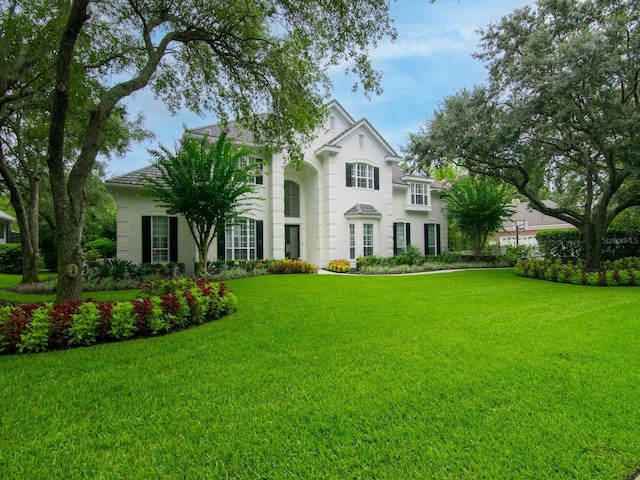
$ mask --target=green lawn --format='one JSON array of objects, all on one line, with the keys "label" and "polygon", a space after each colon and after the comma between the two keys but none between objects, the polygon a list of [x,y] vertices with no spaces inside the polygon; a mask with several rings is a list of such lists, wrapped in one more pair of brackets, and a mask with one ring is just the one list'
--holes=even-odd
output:
[{"label": "green lawn", "polygon": [[[55,294],[28,294],[18,293],[6,290],[8,288],[19,284],[23,276],[15,274],[11,275],[7,274],[0,274],[0,300],[4,301],[25,303],[34,302],[52,302],[55,298]],[[82,298],[92,298],[97,301],[122,301],[136,299],[140,293],[136,290],[119,290],[117,291],[93,292],[85,292]],[[46,280],[52,276],[41,275],[41,280]]]},{"label": "green lawn", "polygon": [[516,277],[508,270],[394,277],[309,275],[267,276],[225,282],[240,300],[239,312],[217,322],[168,336],[43,354],[0,357],[0,478],[23,479],[76,478],[172,478],[315,479],[319,478],[436,479],[625,479],[640,466],[640,288],[599,288],[557,284]]}]

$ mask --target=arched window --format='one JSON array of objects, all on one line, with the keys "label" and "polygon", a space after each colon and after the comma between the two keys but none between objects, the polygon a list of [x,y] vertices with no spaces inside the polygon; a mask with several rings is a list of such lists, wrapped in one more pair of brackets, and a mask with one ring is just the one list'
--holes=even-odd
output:
[{"label": "arched window", "polygon": [[285,180],[284,185],[284,211],[285,217],[293,217],[300,218],[300,186],[295,182],[289,180]]}]

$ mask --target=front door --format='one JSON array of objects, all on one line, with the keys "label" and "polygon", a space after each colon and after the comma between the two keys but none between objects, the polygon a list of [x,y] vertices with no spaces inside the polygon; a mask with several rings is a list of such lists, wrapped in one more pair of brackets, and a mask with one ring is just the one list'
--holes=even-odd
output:
[{"label": "front door", "polygon": [[300,225],[285,225],[285,257],[289,259],[298,259],[300,251],[300,243],[299,239]]}]

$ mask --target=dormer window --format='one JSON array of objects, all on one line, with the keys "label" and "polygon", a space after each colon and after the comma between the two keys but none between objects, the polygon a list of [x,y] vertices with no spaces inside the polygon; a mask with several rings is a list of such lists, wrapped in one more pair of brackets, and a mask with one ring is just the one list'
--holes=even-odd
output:
[{"label": "dormer window", "polygon": [[410,185],[410,205],[423,206],[430,206],[429,191],[429,185],[421,183],[416,183],[412,182]]}]

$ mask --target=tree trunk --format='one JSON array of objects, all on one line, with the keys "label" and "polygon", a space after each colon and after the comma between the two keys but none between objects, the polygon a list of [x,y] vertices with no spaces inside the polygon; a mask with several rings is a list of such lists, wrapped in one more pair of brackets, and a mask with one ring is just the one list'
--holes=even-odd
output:
[{"label": "tree trunk", "polygon": [[81,246],[82,230],[82,224],[78,225],[77,222],[67,217],[61,224],[60,219],[57,220],[58,263],[58,286],[56,302],[61,303],[73,299],[77,299],[81,298],[82,288],[82,271],[84,254]]},{"label": "tree trunk", "polygon": [[22,194],[14,177],[8,167],[1,149],[0,150],[0,176],[4,181],[10,193],[10,201],[16,213],[16,217],[20,231],[20,238],[22,261],[22,284],[29,283],[37,283],[39,280],[39,246],[38,223],[39,179],[37,175],[30,179],[31,196],[29,209],[26,208]]},{"label": "tree trunk", "polygon": [[202,278],[207,272],[208,245],[205,243],[198,245],[199,258],[197,275]]},{"label": "tree trunk", "polygon": [[73,0],[71,11],[61,39],[56,61],[56,82],[53,94],[47,161],[49,170],[56,222],[56,231],[58,243],[58,288],[56,298],[56,303],[62,303],[72,299],[80,299],[82,290],[82,252],[80,242],[85,212],[84,183],[73,191],[68,190],[63,156],[64,148],[65,129],[68,110],[71,69],[77,39],[87,19],[88,0]]},{"label": "tree trunk", "polygon": [[598,271],[600,267],[602,256],[602,245],[604,236],[604,232],[603,228],[588,221],[583,228],[583,235],[585,247],[585,271]]}]

